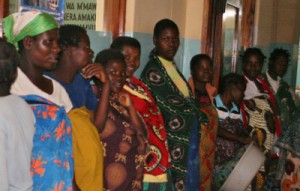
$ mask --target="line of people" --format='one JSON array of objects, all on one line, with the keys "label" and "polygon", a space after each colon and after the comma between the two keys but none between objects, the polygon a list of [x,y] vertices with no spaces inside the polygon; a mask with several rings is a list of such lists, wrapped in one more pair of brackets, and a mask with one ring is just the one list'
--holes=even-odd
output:
[{"label": "line of people", "polygon": [[140,65],[141,46],[137,39],[130,37],[116,37],[108,49],[100,51],[93,62],[94,53],[90,47],[90,41],[85,28],[73,25],[65,25],[59,26],[52,16],[38,11],[29,11],[10,15],[3,19],[3,29],[6,40],[0,40],[0,98],[1,110],[0,135],[1,139],[0,180],[0,190],[56,190],[155,191],[202,191],[219,190],[252,141],[265,153],[266,160],[247,189],[262,190],[300,188],[299,154],[298,127],[298,113],[290,86],[281,79],[286,72],[290,55],[285,49],[275,49],[270,56],[268,71],[261,76],[262,67],[265,57],[259,48],[247,48],[242,57],[243,75],[231,73],[223,77],[218,90],[211,85],[213,73],[213,63],[210,57],[204,54],[195,55],[190,62],[191,78],[187,81],[178,69],[174,59],[180,44],[180,33],[176,23],[168,19],[163,19],[157,22],[154,28],[153,39],[154,47],[149,56],[149,60],[138,79],[133,75]]}]

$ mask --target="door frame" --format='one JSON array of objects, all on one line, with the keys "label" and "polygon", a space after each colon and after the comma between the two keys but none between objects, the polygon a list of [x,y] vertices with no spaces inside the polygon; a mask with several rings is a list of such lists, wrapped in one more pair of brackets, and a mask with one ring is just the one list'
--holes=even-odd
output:
[{"label": "door frame", "polygon": [[[222,43],[223,15],[227,2],[227,0],[204,0],[202,33],[201,36],[202,39],[201,44],[201,53],[208,54],[212,58],[214,65],[213,84],[217,89],[219,86],[219,82],[221,75],[221,71],[223,66],[222,57],[223,59],[222,53],[222,49],[220,41]],[[242,45],[244,49],[253,46],[254,25],[255,3],[256,0],[243,0],[242,5],[242,16],[241,27]],[[236,40],[240,37],[235,36]]]}]

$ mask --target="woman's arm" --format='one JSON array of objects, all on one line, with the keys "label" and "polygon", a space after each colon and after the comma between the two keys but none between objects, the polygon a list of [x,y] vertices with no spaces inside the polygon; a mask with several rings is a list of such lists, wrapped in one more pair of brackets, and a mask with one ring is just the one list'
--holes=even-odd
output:
[{"label": "woman's arm", "polygon": [[107,75],[104,70],[101,64],[89,64],[82,70],[83,72],[84,77],[88,78],[95,77],[103,84],[102,89],[99,94],[99,101],[98,105],[96,109],[93,113],[92,121],[98,130],[99,133],[103,132],[105,125],[107,117],[108,111],[108,107],[110,91],[110,84]]},{"label": "woman's arm", "polygon": [[233,133],[229,132],[224,129],[219,127],[218,130],[218,131],[217,135],[222,138],[225,139],[232,141],[236,141],[242,144],[249,144],[252,140],[250,137],[246,136],[239,136]]},{"label": "woman's arm", "polygon": [[132,102],[129,94],[125,92],[123,92],[119,94],[119,96],[118,100],[120,104],[124,107],[125,107],[128,112],[128,114],[131,120],[136,127],[138,127],[138,129],[135,129],[139,132],[137,133],[140,134],[145,137],[146,137],[147,132],[146,131],[145,124],[143,120],[139,115],[135,108],[133,103]]}]

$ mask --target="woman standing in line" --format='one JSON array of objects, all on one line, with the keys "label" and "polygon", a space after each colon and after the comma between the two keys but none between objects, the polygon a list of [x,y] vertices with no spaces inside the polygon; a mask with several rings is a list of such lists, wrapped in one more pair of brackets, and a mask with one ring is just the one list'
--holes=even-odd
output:
[{"label": "woman standing in line", "polygon": [[148,152],[146,153],[144,173],[143,186],[144,191],[157,191],[174,190],[172,182],[168,176],[168,172],[171,167],[169,163],[169,154],[167,146],[166,131],[162,115],[154,99],[145,84],[134,76],[134,73],[140,65],[140,61],[141,47],[139,42],[134,38],[123,36],[122,37],[118,37],[111,43],[111,48],[117,49],[121,51],[125,58],[126,64],[126,82],[124,86],[124,90],[129,93],[135,108],[142,116],[147,127],[148,141]]},{"label": "woman standing in line", "polygon": [[200,125],[201,120],[207,117],[199,109],[196,105],[194,97],[188,84],[178,69],[173,61],[180,43],[179,34],[179,30],[176,24],[172,21],[168,19],[162,19],[154,26],[153,42],[155,47],[150,54],[148,62],[141,74],[142,81],[146,84],[155,100],[163,116],[166,128],[168,145],[172,166],[171,171],[171,175],[175,190],[198,190],[200,187],[199,182],[200,178],[199,155],[199,139],[201,130]]},{"label": "woman standing in line", "polygon": [[207,115],[208,119],[207,121],[203,121],[201,125],[200,152],[200,175],[201,173],[200,191],[212,190],[212,184],[214,169],[215,158],[216,140],[218,125],[218,115],[216,110],[213,105],[213,99],[217,92],[216,88],[211,85],[213,70],[213,63],[211,59],[208,55],[203,54],[199,54],[192,57],[190,64],[190,70],[192,75],[188,82],[194,94],[197,103],[201,111]]},{"label": "woman standing in line", "polygon": [[[126,66],[124,57],[119,50],[111,49],[107,49],[98,53],[94,62],[102,64],[102,65],[108,76],[110,83],[110,89],[108,111],[104,130],[100,134],[101,139],[104,147],[104,151],[105,155],[104,160],[104,187],[106,190],[117,191],[141,191],[143,187],[142,182],[143,178],[144,156],[147,141],[145,132],[146,130],[143,122],[136,110],[132,102],[128,93],[122,92],[126,77]],[[99,91],[101,91],[103,87],[99,87]]]},{"label": "woman standing in line", "polygon": [[36,11],[29,11],[27,12],[15,13],[3,19],[3,28],[4,34],[8,41],[18,47],[21,61],[18,70],[18,76],[12,87],[11,92],[21,96],[29,103],[34,112],[36,119],[36,130],[33,142],[33,149],[31,167],[31,173],[33,177],[33,190],[53,190],[57,189],[64,190],[73,190],[72,185],[72,181],[74,173],[72,139],[72,130],[70,121],[66,113],[71,110],[72,104],[67,93],[61,85],[55,81],[43,75],[44,71],[53,68],[57,62],[57,57],[60,50],[58,43],[59,36],[58,33],[58,25],[54,18],[48,14]]},{"label": "woman standing in line", "polygon": [[[61,50],[56,68],[46,73],[47,75],[56,80],[65,88],[71,100],[74,107],[68,114],[72,123],[73,134],[74,166],[76,183],[81,190],[96,191],[102,190],[103,186],[103,151],[99,136],[103,129],[105,123],[108,104],[109,83],[103,68],[100,64],[92,63],[93,56],[93,52],[90,48],[90,41],[85,29],[79,26],[73,25],[62,25],[59,30],[59,45]],[[94,77],[103,84],[103,90],[100,95],[99,101],[97,100],[96,95],[93,94],[89,79]]]}]

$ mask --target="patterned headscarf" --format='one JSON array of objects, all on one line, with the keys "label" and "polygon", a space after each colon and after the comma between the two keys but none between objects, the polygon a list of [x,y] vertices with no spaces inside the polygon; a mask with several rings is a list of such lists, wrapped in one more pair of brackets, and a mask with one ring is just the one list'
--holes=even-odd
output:
[{"label": "patterned headscarf", "polygon": [[35,10],[31,10],[31,11],[15,13],[8,16],[8,17],[4,18],[2,23],[3,25],[3,30],[4,34],[7,39],[7,41],[11,43],[18,49],[18,42],[23,39],[27,36],[35,36],[52,29],[58,28],[59,26],[54,17],[46,13],[40,12]]}]

